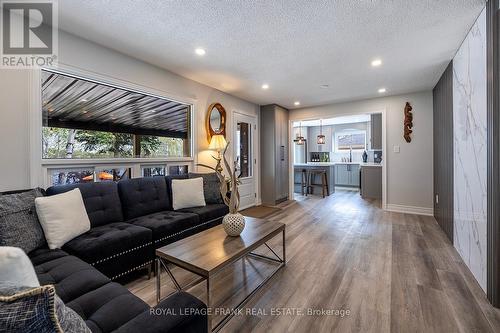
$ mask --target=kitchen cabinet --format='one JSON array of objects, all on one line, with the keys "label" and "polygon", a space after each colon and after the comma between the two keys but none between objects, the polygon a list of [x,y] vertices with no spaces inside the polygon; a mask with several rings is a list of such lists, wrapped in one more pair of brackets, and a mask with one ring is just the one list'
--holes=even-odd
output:
[{"label": "kitchen cabinet", "polygon": [[348,186],[350,181],[350,175],[348,169],[348,165],[346,164],[335,165],[335,185],[346,186]]},{"label": "kitchen cabinet", "polygon": [[262,203],[274,205],[289,198],[289,154],[288,131],[288,110],[276,105],[267,105],[261,107],[261,144],[260,148],[261,156],[261,191]]},{"label": "kitchen cabinet", "polygon": [[371,150],[382,150],[382,114],[371,114],[371,119],[370,136],[371,134],[370,140],[370,144]]},{"label": "kitchen cabinet", "polygon": [[359,179],[360,165],[358,164],[336,164],[335,167],[335,186],[344,186],[359,187],[360,183]]},{"label": "kitchen cabinet", "polygon": [[362,166],[361,169],[361,195],[363,198],[367,198],[382,199],[382,166]]}]

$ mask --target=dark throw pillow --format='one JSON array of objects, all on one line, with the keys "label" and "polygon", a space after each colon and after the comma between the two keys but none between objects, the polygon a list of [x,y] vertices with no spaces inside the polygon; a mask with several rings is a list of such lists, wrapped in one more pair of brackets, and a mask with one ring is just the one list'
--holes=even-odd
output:
[{"label": "dark throw pillow", "polygon": [[207,174],[199,173],[189,173],[189,178],[199,178],[199,177],[203,178],[203,185],[205,200],[206,204],[223,204],[224,202],[220,193],[220,183],[216,173],[205,173]]},{"label": "dark throw pillow", "polygon": [[51,333],[55,332],[92,333],[84,321],[78,314],[64,304],[56,294],[54,286],[48,285],[33,288],[27,287],[4,286],[0,286],[0,328],[5,329],[6,332],[30,332]]},{"label": "dark throw pillow", "polygon": [[38,188],[33,190],[17,193],[0,195],[0,246],[6,246],[19,247],[28,253],[46,244],[45,237],[41,226],[38,220],[35,207],[35,198],[43,196],[43,190]]}]

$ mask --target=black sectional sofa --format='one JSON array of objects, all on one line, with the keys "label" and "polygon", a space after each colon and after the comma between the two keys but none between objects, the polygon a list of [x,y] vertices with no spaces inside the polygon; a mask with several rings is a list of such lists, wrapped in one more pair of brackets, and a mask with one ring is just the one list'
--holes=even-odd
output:
[{"label": "black sectional sofa", "polygon": [[139,178],[119,181],[118,183],[110,182],[77,184],[49,187],[46,192],[48,196],[66,192],[75,188],[80,189],[91,224],[91,230],[84,234],[79,236],[65,244],[62,249],[68,253],[74,255],[95,267],[111,279],[114,280],[131,272],[151,265],[155,257],[155,249],[221,223],[223,216],[229,212],[225,204],[208,204],[203,207],[188,208],[173,212],[172,206],[171,183],[173,178],[186,178],[187,175],[177,176]]},{"label": "black sectional sofa", "polygon": [[[188,178],[184,176],[143,178],[124,180],[119,182],[85,183],[51,187],[46,191],[46,195],[53,195],[65,192],[76,188],[80,189],[91,224],[90,230],[65,244],[61,250],[37,249],[28,254],[34,266],[41,285],[53,284],[60,298],[84,319],[92,332],[207,332],[206,305],[191,295],[182,292],[174,294],[161,302],[156,308],[170,309],[161,315],[151,315],[149,306],[121,285],[113,281],[133,271],[150,266],[155,258],[155,249],[221,223],[223,216],[228,213],[228,208],[222,204],[208,204],[204,207],[198,207],[173,211],[172,206],[171,182],[173,178]],[[185,315],[187,308],[195,315]]]},{"label": "black sectional sofa", "polygon": [[154,308],[156,314],[151,314],[149,305],[131,293],[123,286],[111,280],[86,262],[61,250],[51,250],[43,248],[32,251],[29,256],[34,266],[41,285],[51,284],[55,286],[57,295],[71,308],[83,318],[90,329],[93,333],[105,333],[109,332],[124,333],[199,332],[207,332],[207,319],[204,313],[206,305],[196,298],[184,292],[177,293],[165,299]]}]

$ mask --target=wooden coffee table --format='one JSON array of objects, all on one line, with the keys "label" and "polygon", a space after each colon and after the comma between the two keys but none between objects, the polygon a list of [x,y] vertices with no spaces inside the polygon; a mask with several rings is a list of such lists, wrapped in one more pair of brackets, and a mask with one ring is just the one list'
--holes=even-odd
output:
[{"label": "wooden coffee table", "polygon": [[[226,235],[222,225],[217,226],[160,248],[156,250],[156,284],[157,302],[161,300],[160,290],[161,286],[160,278],[161,268],[163,267],[174,284],[177,291],[186,290],[206,280],[207,306],[210,310],[211,304],[210,278],[230,264],[246,256],[253,256],[276,262],[281,264],[237,305],[236,309],[243,307],[252,296],[276,273],[286,265],[285,227],[282,223],[249,217],[245,217],[246,224],[243,233],[238,237],[231,237]],[[180,267],[201,277],[186,286],[181,287],[169,268],[167,264],[172,264]],[[282,232],[282,258],[266,243],[270,240]],[[208,326],[210,330],[217,331],[233,316],[236,311],[232,311],[212,328],[212,319],[210,313],[208,317]],[[266,246],[275,257],[270,257],[252,252],[262,245]]]}]

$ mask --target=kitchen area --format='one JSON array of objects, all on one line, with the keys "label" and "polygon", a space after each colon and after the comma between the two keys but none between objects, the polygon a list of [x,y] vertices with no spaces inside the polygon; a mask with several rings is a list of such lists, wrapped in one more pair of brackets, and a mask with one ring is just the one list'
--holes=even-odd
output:
[{"label": "kitchen area", "polygon": [[292,136],[293,140],[294,182],[294,191],[296,195],[317,195],[325,197],[339,191],[357,191],[364,199],[382,199],[382,166],[383,160],[382,137],[382,113],[377,113],[369,114],[337,117],[293,122]]}]

